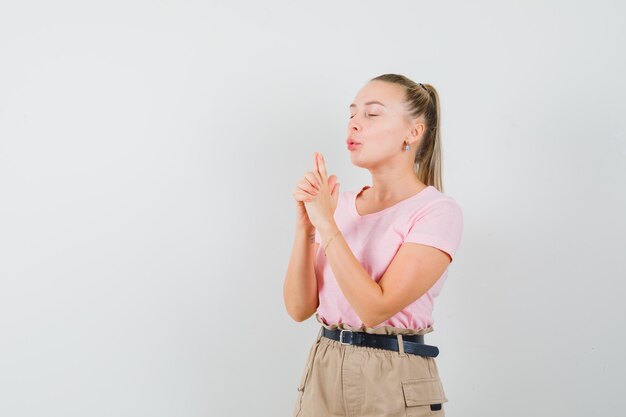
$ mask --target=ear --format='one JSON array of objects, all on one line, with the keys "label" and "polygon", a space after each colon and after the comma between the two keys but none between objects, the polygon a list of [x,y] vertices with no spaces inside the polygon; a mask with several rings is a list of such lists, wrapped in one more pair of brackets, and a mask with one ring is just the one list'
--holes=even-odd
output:
[{"label": "ear", "polygon": [[417,140],[417,139],[421,138],[426,130],[426,125],[423,121],[419,120],[418,121],[414,123],[413,127],[412,132],[413,137]]}]

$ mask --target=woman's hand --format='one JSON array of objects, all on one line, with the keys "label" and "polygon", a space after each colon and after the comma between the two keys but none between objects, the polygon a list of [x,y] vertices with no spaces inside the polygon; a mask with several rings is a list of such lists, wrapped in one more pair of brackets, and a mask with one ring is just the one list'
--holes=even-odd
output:
[{"label": "woman's hand", "polygon": [[322,155],[318,153],[314,153],[314,172],[308,172],[305,178],[310,178],[310,174],[314,175],[310,182],[311,185],[316,185],[318,189],[314,192],[309,194],[303,201],[310,223],[318,229],[327,225],[334,221],[334,214],[337,204],[340,184],[336,182],[337,179],[335,175],[327,176],[326,166]]},{"label": "woman's hand", "polygon": [[[306,172],[303,178],[298,182],[296,187],[293,192],[294,199],[295,199],[297,208],[296,223],[297,227],[311,228],[311,229],[315,228],[309,217],[305,206],[305,202],[311,202],[320,190],[321,188],[320,176],[315,174],[317,170],[317,164],[315,164],[316,171],[312,171]],[[335,175],[331,175],[327,181],[327,188],[333,190],[339,187]],[[336,198],[334,201],[333,212],[336,207]]]},{"label": "woman's hand", "polygon": [[311,201],[312,197],[319,191],[319,187],[316,176],[312,172],[307,172],[303,178],[298,183],[292,194],[296,202],[296,227],[303,227],[307,229],[315,229],[309,218],[304,203],[306,201]]}]

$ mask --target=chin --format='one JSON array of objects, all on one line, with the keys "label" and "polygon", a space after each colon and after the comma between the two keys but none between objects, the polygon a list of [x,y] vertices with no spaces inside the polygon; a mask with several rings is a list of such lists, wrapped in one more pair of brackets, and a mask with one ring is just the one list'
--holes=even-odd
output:
[{"label": "chin", "polygon": [[359,157],[352,154],[351,154],[350,158],[353,165],[360,168],[364,168],[367,169],[370,165],[367,161],[361,160],[363,159]]}]

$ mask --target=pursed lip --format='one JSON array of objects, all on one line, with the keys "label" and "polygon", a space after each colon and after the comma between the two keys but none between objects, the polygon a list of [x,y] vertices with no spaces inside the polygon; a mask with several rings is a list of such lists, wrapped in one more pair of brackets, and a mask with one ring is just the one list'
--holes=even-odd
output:
[{"label": "pursed lip", "polygon": [[353,144],[359,144],[361,143],[351,138],[348,138],[346,141],[346,142],[348,145]]}]

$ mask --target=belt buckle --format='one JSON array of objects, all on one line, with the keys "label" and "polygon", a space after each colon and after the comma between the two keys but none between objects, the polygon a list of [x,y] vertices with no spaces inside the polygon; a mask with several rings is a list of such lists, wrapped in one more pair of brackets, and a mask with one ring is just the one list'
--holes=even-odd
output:
[{"label": "belt buckle", "polygon": [[343,340],[343,336],[344,332],[349,332],[351,336],[350,338],[351,342],[353,339],[352,337],[353,333],[352,331],[343,329],[340,329],[340,336],[339,340],[342,345],[350,345],[350,343],[348,342],[344,342]]}]

